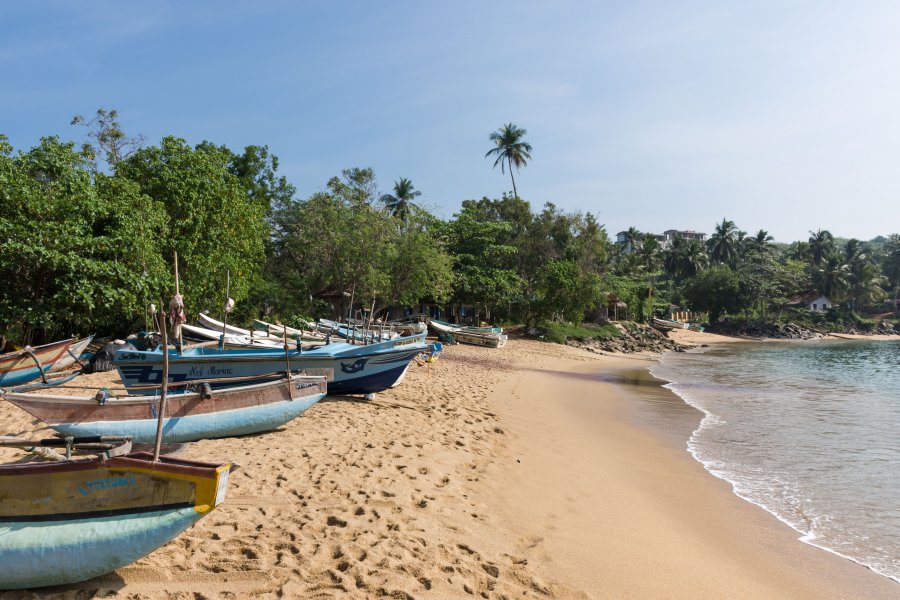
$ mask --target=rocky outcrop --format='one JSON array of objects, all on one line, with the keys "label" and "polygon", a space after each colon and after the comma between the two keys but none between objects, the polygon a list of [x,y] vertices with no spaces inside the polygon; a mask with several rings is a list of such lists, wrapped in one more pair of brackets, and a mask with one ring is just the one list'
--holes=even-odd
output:
[{"label": "rocky outcrop", "polygon": [[678,343],[670,339],[663,333],[651,327],[630,322],[627,327],[620,324],[616,325],[620,332],[620,337],[596,338],[587,338],[580,340],[569,338],[566,343],[571,346],[582,348],[592,352],[631,353],[646,352],[661,353],[667,351],[683,351],[690,347]]},{"label": "rocky outcrop", "polygon": [[775,323],[762,323],[758,322],[744,323],[730,321],[707,325],[704,331],[729,336],[752,337],[778,339],[797,339],[801,340],[825,337],[824,333],[792,323],[779,324]]}]

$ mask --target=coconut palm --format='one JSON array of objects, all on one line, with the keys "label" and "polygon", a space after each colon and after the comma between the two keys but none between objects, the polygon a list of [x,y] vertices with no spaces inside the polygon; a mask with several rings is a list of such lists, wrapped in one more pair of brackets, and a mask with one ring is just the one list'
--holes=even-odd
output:
[{"label": "coconut palm", "polygon": [[394,183],[394,194],[384,194],[379,199],[392,216],[399,218],[404,223],[408,220],[411,210],[417,206],[412,202],[415,198],[421,195],[421,191],[415,190],[410,180],[402,177]]},{"label": "coconut palm", "polygon": [[639,253],[643,265],[646,271],[651,273],[658,271],[662,266],[662,260],[659,243],[655,236],[651,234],[645,234],[640,246]]},{"label": "coconut palm", "polygon": [[636,252],[641,246],[643,239],[643,234],[632,225],[625,233],[624,245],[627,252]]},{"label": "coconut palm", "polygon": [[810,231],[809,244],[810,254],[810,258],[812,266],[817,267],[823,264],[827,258],[831,255],[834,250],[834,239],[832,234],[827,230],[818,229],[816,232]]},{"label": "coconut palm", "polygon": [[733,268],[736,264],[739,256],[739,251],[737,237],[738,231],[734,222],[723,218],[723,221],[715,226],[714,232],[707,241],[707,247],[709,254],[709,259],[713,262],[725,264]]},{"label": "coconut palm", "polygon": [[761,229],[753,236],[745,239],[745,244],[747,249],[751,251],[760,252],[767,252],[772,249],[770,243],[774,241],[774,238],[765,230]]},{"label": "coconut palm", "polygon": [[527,131],[511,123],[507,123],[497,131],[490,134],[489,138],[496,146],[486,153],[485,158],[495,155],[494,169],[499,164],[503,173],[508,165],[512,182],[514,196],[518,197],[517,191],[513,174],[513,166],[517,170],[521,167],[527,165],[527,161],[531,159],[532,146],[523,140]]},{"label": "coconut palm", "polygon": [[839,256],[832,255],[823,260],[822,266],[817,269],[813,272],[813,276],[817,289],[820,293],[833,301],[840,297],[850,286],[850,272],[848,266],[844,264]]},{"label": "coconut palm", "polygon": [[900,234],[891,234],[884,247],[885,254],[883,264],[883,271],[889,282],[893,290],[894,302],[894,310],[896,311],[898,295],[900,291]]}]

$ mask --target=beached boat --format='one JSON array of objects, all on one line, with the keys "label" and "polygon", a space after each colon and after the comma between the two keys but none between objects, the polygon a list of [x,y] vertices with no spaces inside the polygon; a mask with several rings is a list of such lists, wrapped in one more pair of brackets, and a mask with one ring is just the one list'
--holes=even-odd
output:
[{"label": "beached boat", "polygon": [[[241,349],[195,348],[184,350],[182,354],[170,349],[169,381],[177,383],[199,380],[210,380],[213,387],[218,386],[217,379],[244,378],[248,381],[269,379],[273,373],[285,373],[289,361],[292,372],[320,373],[322,369],[332,370],[333,378],[328,381],[328,392],[336,394],[365,394],[381,392],[393,385],[411,361],[426,349],[425,334],[366,345],[355,345],[337,342],[312,349],[292,350],[288,352],[254,348]],[[115,362],[123,383],[131,390],[161,385],[162,379],[162,349],[142,352],[123,350],[116,353]]]},{"label": "beached boat", "polygon": [[678,329],[686,329],[689,327],[687,324],[672,320],[653,317],[651,324],[656,328],[666,331]]},{"label": "beached boat", "polygon": [[497,326],[489,326],[485,327],[465,325],[455,324],[435,319],[429,319],[428,324],[448,330],[460,330],[472,332],[491,333],[502,333],[504,328]]},{"label": "beached boat", "polygon": [[264,332],[269,335],[280,338],[285,331],[288,338],[295,340],[299,338],[301,341],[314,342],[321,342],[325,340],[325,335],[317,331],[309,330],[303,330],[281,325],[273,324],[259,320],[254,320],[253,325],[255,330]]},{"label": "beached boat", "polygon": [[61,359],[67,355],[66,353],[74,340],[68,339],[32,348],[29,347],[16,351],[0,355],[0,387],[14,386],[40,378],[44,375]]},{"label": "beached boat", "polygon": [[92,335],[74,342],[67,350],[66,354],[62,357],[52,366],[46,372],[53,373],[66,369],[76,362],[85,351],[95,336]]},{"label": "beached boat", "polygon": [[206,314],[200,313],[197,319],[201,326],[216,332],[221,335],[223,330],[226,335],[250,337],[254,337],[254,339],[267,339],[278,342],[282,341],[282,334],[270,335],[266,333],[261,333],[256,331],[252,331],[219,321]]},{"label": "beached boat", "polygon": [[317,326],[318,331],[330,335],[332,334],[355,343],[366,343],[370,344],[393,339],[400,337],[399,334],[388,329],[380,328],[367,329],[360,323],[346,323],[334,321],[326,319],[319,319]]},{"label": "beached boat", "polygon": [[[253,336],[238,335],[225,333],[224,338],[224,343],[226,348],[232,347],[236,348],[253,347],[279,349],[283,349],[283,341],[279,340],[277,341],[264,334]],[[221,330],[217,331],[203,327],[194,326],[182,323],[181,327],[183,335],[186,339],[202,342],[219,342],[222,337]]]},{"label": "beached boat", "polygon": [[429,324],[438,334],[442,333],[447,334],[453,337],[455,341],[466,344],[497,348],[501,348],[505,346],[508,340],[508,336],[502,333],[502,328],[480,328],[456,326],[442,321],[430,320]]},{"label": "beached boat", "polygon": [[[294,375],[289,383],[286,377],[262,383],[235,385],[220,389],[202,388],[200,381],[181,393],[169,392],[163,424],[162,442],[172,443],[249,434],[275,429],[301,415],[327,393],[326,377]],[[155,440],[160,394],[113,396],[107,389],[90,396],[71,396],[17,392],[13,391],[2,393],[3,398],[42,421],[63,435],[76,437],[122,435],[131,436],[136,443],[149,443]]]},{"label": "beached boat", "polygon": [[[225,499],[231,464],[212,464],[163,456],[156,462],[150,453],[117,454],[130,448],[129,441],[91,440],[87,444],[75,439],[66,450],[97,452],[99,456],[52,462],[30,462],[0,466],[0,589],[19,589],[76,583],[107,573],[140,559],[171,540],[222,503]],[[65,447],[66,440],[7,440],[0,441],[5,446]]]}]

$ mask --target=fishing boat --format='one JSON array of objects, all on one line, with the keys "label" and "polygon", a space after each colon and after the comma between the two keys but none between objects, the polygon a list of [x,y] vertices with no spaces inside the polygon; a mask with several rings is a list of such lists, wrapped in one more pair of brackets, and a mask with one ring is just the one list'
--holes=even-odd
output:
[{"label": "fishing boat", "polygon": [[71,346],[67,349],[66,354],[62,357],[52,366],[46,371],[49,373],[55,373],[66,369],[78,361],[80,356],[84,353],[95,336],[92,335],[77,341],[73,342]]},{"label": "fishing boat", "polygon": [[279,340],[277,341],[266,335],[250,336],[230,334],[226,333],[223,340],[221,330],[217,331],[203,327],[194,326],[182,323],[181,328],[183,336],[189,340],[201,342],[215,342],[224,341],[225,348],[236,348],[253,347],[279,349],[283,348],[283,341]]},{"label": "fishing boat", "polygon": [[502,328],[485,328],[467,327],[454,325],[441,321],[431,319],[428,325],[437,332],[451,335],[457,342],[474,345],[497,348],[501,348],[505,346],[508,340],[508,336],[502,333]]},{"label": "fishing boat", "polygon": [[[326,377],[293,375],[290,381],[286,377],[261,383],[237,384],[230,380],[230,387],[215,389],[199,380],[190,386],[183,385],[181,393],[169,392],[163,421],[162,438],[163,443],[175,443],[256,433],[276,429],[301,415],[327,393]],[[3,392],[3,398],[42,421],[63,435],[77,437],[119,435],[131,436],[136,443],[151,443],[155,438],[159,413],[160,395],[155,389],[153,394],[116,396],[106,388],[90,396],[71,396],[31,393]],[[281,366],[285,370],[283,352]]]},{"label": "fishing boat", "polygon": [[686,329],[689,327],[687,324],[672,320],[653,317],[651,323],[656,328],[666,331],[678,329]]},{"label": "fishing boat", "polygon": [[309,342],[321,342],[325,340],[325,335],[317,331],[298,329],[281,325],[273,324],[259,320],[254,320],[253,325],[255,330],[264,332],[270,336],[281,337],[284,332],[289,339],[298,339]]},{"label": "fishing boat", "polygon": [[[222,387],[220,381],[230,378],[243,378],[247,383],[270,379],[273,373],[285,373],[288,361],[292,372],[316,373],[320,369],[332,370],[333,374],[328,383],[328,392],[335,394],[368,394],[384,391],[395,383],[412,360],[426,348],[424,334],[367,345],[356,345],[338,342],[311,349],[294,349],[287,352],[260,348],[224,349],[208,347],[187,349],[180,353],[169,350],[169,381],[175,383],[207,379],[212,387]],[[160,385],[162,381],[162,349],[150,351],[121,350],[116,353],[114,361],[124,384],[130,391]]]},{"label": "fishing boat", "polygon": [[61,359],[65,356],[74,339],[68,339],[32,348],[28,346],[20,350],[0,355],[0,387],[14,386],[34,380],[43,376]]},{"label": "fishing boat", "polygon": [[266,339],[278,342],[281,342],[283,338],[281,333],[274,335],[249,330],[234,326],[215,319],[206,314],[200,313],[197,320],[202,327],[215,331],[220,335],[224,332],[227,335],[235,336],[252,337],[256,339]]},{"label": "fishing boat", "polygon": [[346,323],[334,321],[326,319],[319,319],[317,326],[318,331],[328,334],[332,334],[355,343],[360,343],[367,344],[394,339],[401,336],[389,329],[379,328],[367,328],[360,322],[352,322]]},{"label": "fishing boat", "polygon": [[[162,456],[156,462],[150,453],[129,453],[131,441],[123,438],[76,440],[42,440],[0,439],[0,446],[65,447],[66,455],[61,462],[31,462],[0,465],[0,588],[9,590],[69,584],[87,580],[129,564],[149,554],[174,538],[224,501],[232,465],[207,463]],[[66,458],[77,452],[96,453],[91,457]]]}]

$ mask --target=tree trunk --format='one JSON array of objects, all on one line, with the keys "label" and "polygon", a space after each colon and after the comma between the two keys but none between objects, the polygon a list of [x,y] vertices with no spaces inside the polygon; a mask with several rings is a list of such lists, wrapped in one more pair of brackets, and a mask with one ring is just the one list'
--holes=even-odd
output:
[{"label": "tree trunk", "polygon": [[515,198],[518,198],[518,196],[515,184],[513,173],[513,166],[510,158],[508,161],[512,183],[514,195]]}]

